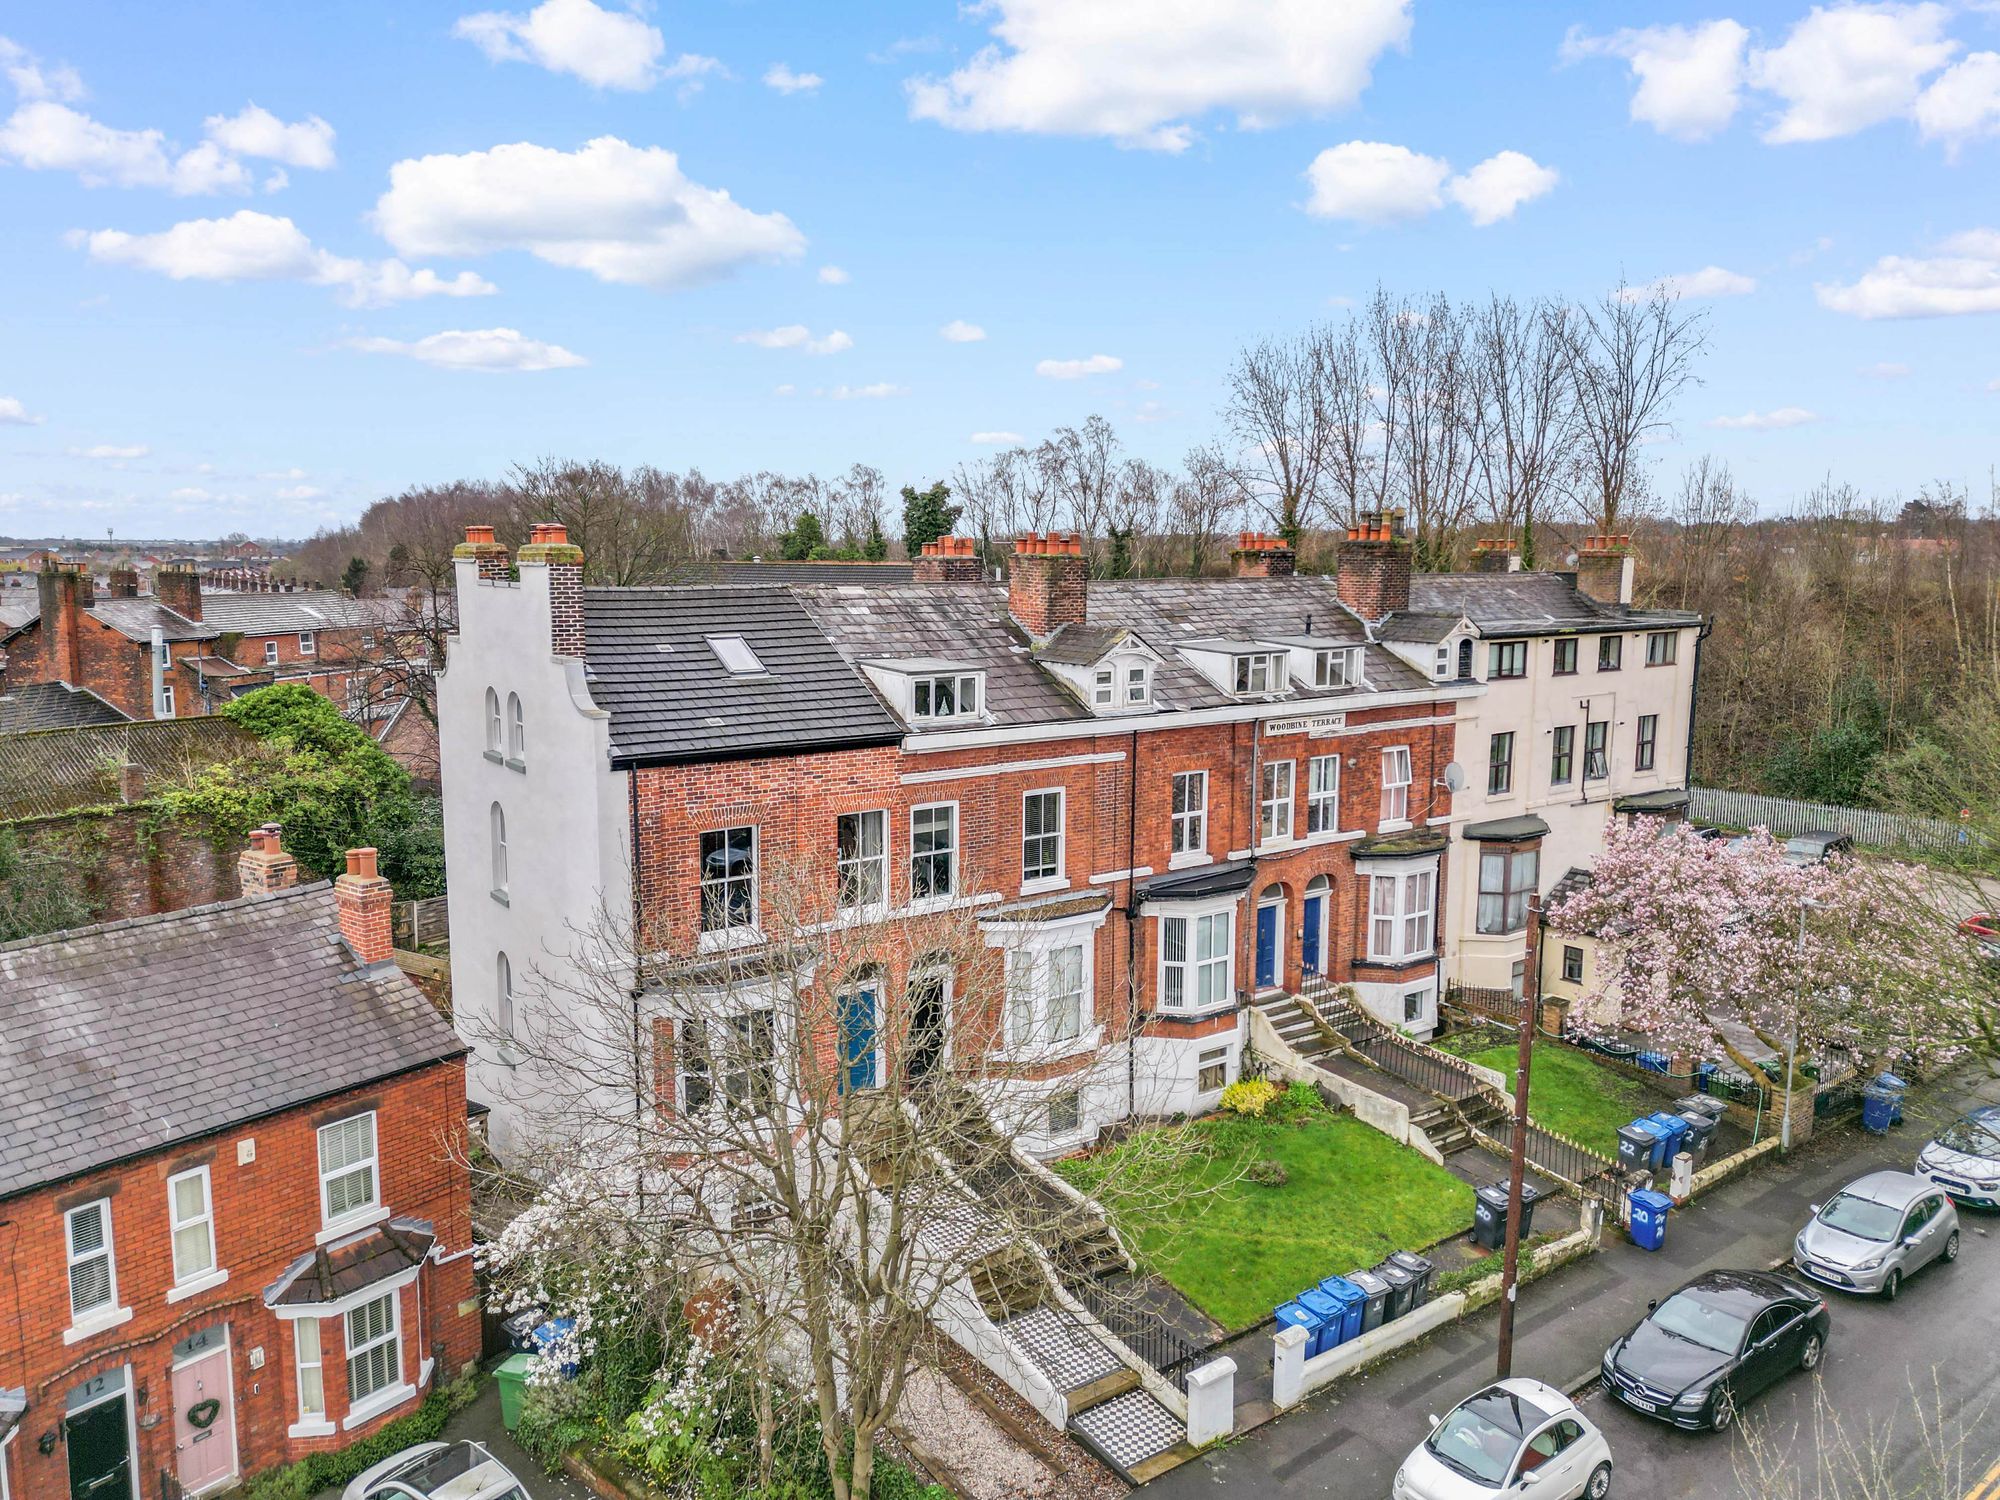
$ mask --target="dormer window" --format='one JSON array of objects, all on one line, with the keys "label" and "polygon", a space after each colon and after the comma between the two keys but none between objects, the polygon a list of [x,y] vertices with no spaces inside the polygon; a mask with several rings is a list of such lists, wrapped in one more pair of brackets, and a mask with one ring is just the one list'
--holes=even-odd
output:
[{"label": "dormer window", "polygon": [[1360,681],[1360,651],[1357,647],[1316,651],[1314,658],[1314,682],[1316,687],[1323,689],[1336,689],[1357,686]]},{"label": "dormer window", "polygon": [[912,717],[919,720],[955,719],[976,716],[980,711],[981,678],[975,673],[916,677],[913,682]]},{"label": "dormer window", "polygon": [[1114,704],[1116,693],[1116,671],[1108,666],[1097,670],[1094,677],[1093,696],[1093,705],[1100,707],[1109,707]]},{"label": "dormer window", "polygon": [[1235,692],[1239,694],[1266,693],[1282,689],[1284,683],[1277,653],[1257,653],[1237,656],[1233,659]]},{"label": "dormer window", "polygon": [[1144,705],[1150,701],[1150,669],[1142,664],[1134,664],[1127,667],[1125,675],[1125,703],[1129,706]]}]

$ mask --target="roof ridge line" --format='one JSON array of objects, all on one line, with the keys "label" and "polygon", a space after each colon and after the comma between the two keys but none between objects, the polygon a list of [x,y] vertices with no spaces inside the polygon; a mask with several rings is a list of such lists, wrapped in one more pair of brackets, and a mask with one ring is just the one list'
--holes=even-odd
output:
[{"label": "roof ridge line", "polygon": [[280,901],[333,888],[330,880],[318,880],[277,890],[162,912],[150,913],[72,928],[58,929],[0,944],[0,954],[7,954],[56,942],[72,942],[80,938],[108,934],[231,909]]}]

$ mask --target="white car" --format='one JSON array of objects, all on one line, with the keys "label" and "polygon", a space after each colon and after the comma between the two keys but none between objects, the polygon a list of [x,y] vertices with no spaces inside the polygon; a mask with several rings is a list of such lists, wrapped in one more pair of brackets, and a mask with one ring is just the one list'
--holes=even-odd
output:
[{"label": "white car", "polygon": [[1563,1393],[1540,1381],[1513,1377],[1483,1388],[1440,1419],[1433,1416],[1431,1434],[1407,1459],[1394,1478],[1393,1500],[1490,1500],[1497,1496],[1533,1496],[1537,1500],[1603,1500],[1610,1490],[1612,1459],[1605,1437]]},{"label": "white car", "polygon": [[414,1445],[367,1469],[346,1486],[341,1500],[527,1500],[526,1492],[514,1475],[481,1444],[465,1440],[453,1443],[435,1441]]}]

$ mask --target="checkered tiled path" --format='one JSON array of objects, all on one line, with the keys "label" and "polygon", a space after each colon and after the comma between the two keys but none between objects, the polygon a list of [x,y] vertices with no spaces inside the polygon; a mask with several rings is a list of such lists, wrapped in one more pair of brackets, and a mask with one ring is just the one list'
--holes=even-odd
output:
[{"label": "checkered tiled path", "polygon": [[1039,1307],[1012,1317],[1000,1326],[1004,1336],[1033,1365],[1047,1375],[1059,1390],[1073,1390],[1118,1372],[1123,1367],[1104,1345],[1083,1329],[1048,1307]]},{"label": "checkered tiled path", "polygon": [[1144,1390],[1133,1390],[1071,1417],[1071,1427],[1098,1447],[1120,1467],[1129,1471],[1140,1463],[1182,1442],[1186,1436],[1185,1424]]}]

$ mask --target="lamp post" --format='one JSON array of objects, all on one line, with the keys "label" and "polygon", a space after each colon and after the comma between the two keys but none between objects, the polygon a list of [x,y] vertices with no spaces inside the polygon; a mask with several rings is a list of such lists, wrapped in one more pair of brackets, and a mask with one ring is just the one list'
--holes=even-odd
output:
[{"label": "lamp post", "polygon": [[1788,1154],[1791,1146],[1792,1124],[1792,1108],[1800,1014],[1802,1008],[1805,966],[1806,914],[1808,910],[1823,909],[1823,903],[1802,896],[1800,906],[1797,947],[1799,971],[1794,993],[1787,1044],[1784,1110],[1781,1122],[1780,1146],[1781,1154]]}]

